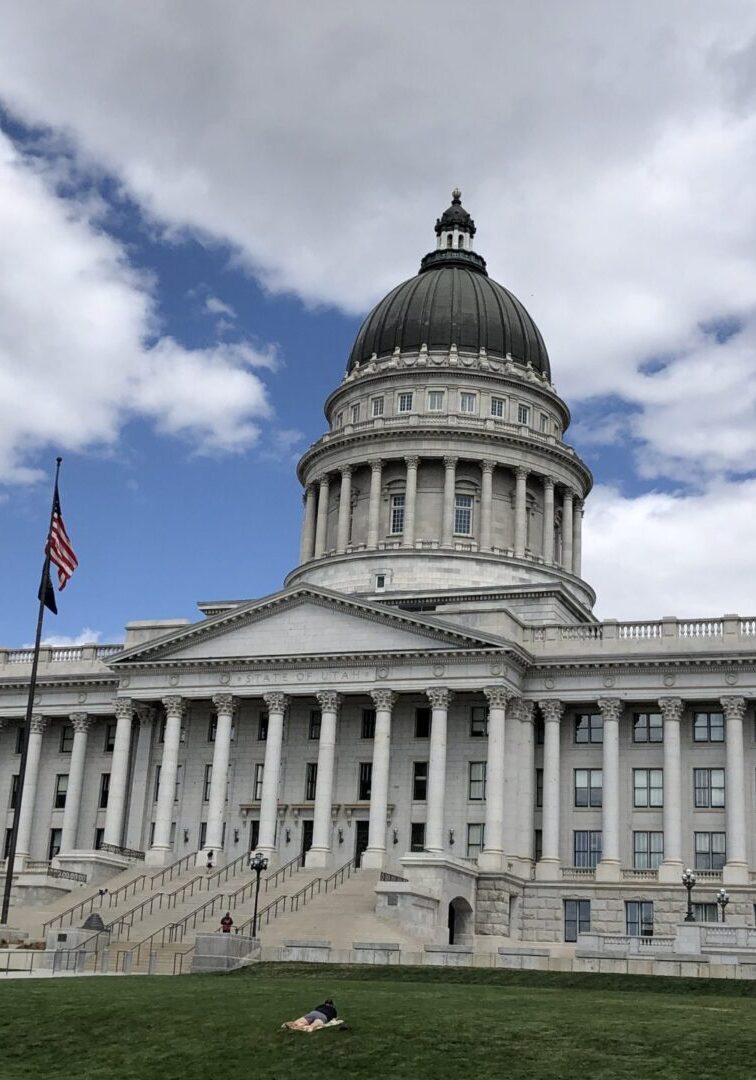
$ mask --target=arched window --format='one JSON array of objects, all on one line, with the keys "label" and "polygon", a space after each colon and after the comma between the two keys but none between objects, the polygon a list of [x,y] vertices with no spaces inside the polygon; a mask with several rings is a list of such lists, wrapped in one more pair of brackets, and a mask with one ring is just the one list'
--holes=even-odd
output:
[{"label": "arched window", "polygon": [[463,249],[464,249],[464,234],[460,233],[458,236],[458,248]]},{"label": "arched window", "polygon": [[447,248],[452,248],[453,246],[453,234],[449,233],[447,236]]}]

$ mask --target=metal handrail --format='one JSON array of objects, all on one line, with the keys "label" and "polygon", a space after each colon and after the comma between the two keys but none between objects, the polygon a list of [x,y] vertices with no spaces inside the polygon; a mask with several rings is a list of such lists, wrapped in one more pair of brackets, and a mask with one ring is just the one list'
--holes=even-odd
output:
[{"label": "metal handrail", "polygon": [[123,894],[124,900],[129,894],[129,889],[134,896],[137,890],[142,887],[147,881],[147,875],[143,874],[122,886],[113,892],[108,893],[109,899],[108,906],[111,907],[118,904],[120,900],[120,894]]},{"label": "metal handrail", "polygon": [[[135,945],[129,950],[123,950],[124,954],[131,952],[132,958],[132,967],[134,962],[139,963],[143,946],[151,947],[156,938],[161,937],[161,945],[166,945],[165,936],[167,932],[169,936],[169,942],[173,940],[173,930],[176,924],[169,923],[157,929],[150,935]],[[151,949],[152,948],[148,948],[148,956]]]},{"label": "metal handrail", "polygon": [[152,887],[158,878],[160,878],[160,885],[164,885],[166,880],[166,875],[168,875],[167,880],[171,880],[185,869],[188,869],[192,862],[196,860],[197,851],[195,851],[181,858],[153,875],[149,881]]},{"label": "metal handrail", "polygon": [[140,920],[136,918],[137,913],[142,913],[148,906],[150,915],[154,910],[155,904],[157,901],[158,910],[162,908],[165,897],[165,893],[159,892],[151,895],[128,911],[114,919],[112,922],[106,925],[105,930],[111,933],[115,933],[118,926],[119,937],[122,930],[127,927],[129,932],[125,935],[128,941],[130,936],[130,931],[136,921],[140,921],[144,916],[142,914]]},{"label": "metal handrail", "polygon": [[343,884],[344,879],[351,877],[352,872],[358,869],[356,856],[352,858],[335,871],[331,876],[324,881],[324,892],[328,892],[329,886],[332,882],[332,890]]},{"label": "metal handrail", "polygon": [[172,932],[169,938],[169,942],[181,941],[191,921],[192,928],[196,927],[199,916],[206,916],[206,912],[209,907],[210,915],[214,914],[216,906],[222,906],[225,899],[224,894],[218,894],[189,913],[180,920],[172,925]]},{"label": "metal handrail", "polygon": [[[279,906],[284,913],[286,906],[287,896],[282,896],[273,901],[259,912],[257,916],[257,927],[259,928],[263,923],[263,918],[266,925],[279,914]],[[254,922],[254,915],[234,929],[235,934],[240,934]]]},{"label": "metal handrail", "polygon": [[70,916],[68,926],[72,925],[78,911],[80,917],[84,915],[86,910],[89,914],[94,910],[95,904],[102,908],[106,894],[95,893],[94,895],[74,905],[60,914],[44,922],[42,926],[42,934],[44,935],[48,930],[53,929],[57,926],[63,928],[64,924],[63,920]]},{"label": "metal handrail", "polygon": [[[188,948],[188,949],[174,953],[173,966],[173,975],[179,974],[179,975],[183,974],[183,968],[184,958],[193,953],[195,949],[195,945],[194,944]],[[176,968],[177,960],[180,961],[178,965],[179,969],[177,974]]]},{"label": "metal handrail", "polygon": [[381,871],[379,880],[383,882],[397,882],[402,883],[409,882],[407,878],[384,871]]},{"label": "metal handrail", "polygon": [[290,897],[290,911],[298,911],[300,904],[303,906],[315,895],[320,893],[323,879],[321,878],[316,878],[305,886],[298,892]]},{"label": "metal handrail", "polygon": [[168,908],[177,906],[179,902],[178,897],[180,892],[182,902],[186,897],[186,891],[190,889],[189,896],[194,895],[195,889],[199,892],[202,888],[202,884],[197,885],[205,880],[205,876],[201,874],[196,876],[184,885],[179,887],[171,893],[166,894]]},{"label": "metal handrail", "polygon": [[100,850],[120,855],[126,858],[130,858],[139,861],[144,861],[146,857],[146,853],[142,850],[130,848],[104,842],[100,844]]},{"label": "metal handrail", "polygon": [[270,887],[274,887],[279,883],[279,879],[283,881],[292,876],[297,869],[304,865],[305,857],[304,853],[301,852],[291,860],[265,879],[265,891],[267,892]]},{"label": "metal handrail", "polygon": [[228,880],[229,876],[236,876],[230,872],[240,865],[245,864],[249,858],[249,853],[244,853],[228,864],[224,867],[207,876],[208,892],[212,887],[213,881],[217,887],[221,884],[221,878],[224,882]]}]

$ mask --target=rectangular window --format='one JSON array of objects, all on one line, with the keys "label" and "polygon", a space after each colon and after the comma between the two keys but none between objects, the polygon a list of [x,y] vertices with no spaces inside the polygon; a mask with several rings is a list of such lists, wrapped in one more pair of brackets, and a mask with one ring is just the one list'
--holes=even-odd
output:
[{"label": "rectangular window", "polygon": [[313,801],[315,798],[317,779],[317,763],[307,763],[306,768],[305,797],[305,801]]},{"label": "rectangular window", "polygon": [[633,868],[639,870],[650,870],[657,869],[663,859],[663,831],[634,831],[633,836]]},{"label": "rectangular window", "polygon": [[373,739],[375,735],[376,713],[375,709],[369,708],[362,708],[361,739]]},{"label": "rectangular window", "polygon": [[403,392],[398,395],[398,413],[411,413],[413,406],[413,392]]},{"label": "rectangular window", "polygon": [[651,769],[633,769],[634,803],[635,808],[657,808],[663,806],[663,770],[656,768]]},{"label": "rectangular window", "polygon": [[16,729],[15,750],[15,754],[19,755],[23,753],[25,732],[23,726]]},{"label": "rectangular window", "polygon": [[428,393],[428,411],[443,411],[444,407],[444,391],[440,390],[430,390]]},{"label": "rectangular window", "polygon": [[535,801],[536,808],[542,808],[543,804],[543,782],[544,772],[543,768],[538,768],[536,771],[536,803]]},{"label": "rectangular window", "polygon": [[626,935],[637,937],[652,937],[654,930],[654,919],[653,902],[645,901],[625,901],[626,923]]},{"label": "rectangular window", "polygon": [[724,742],[724,715],[720,712],[695,712],[693,724],[693,738],[695,742]]},{"label": "rectangular window", "polygon": [[712,769],[693,769],[694,777],[694,807],[699,808],[723,808],[725,804],[725,770],[720,768]]},{"label": "rectangular window", "polygon": [[477,412],[477,394],[466,392],[460,392],[460,412],[467,414],[473,414]]},{"label": "rectangular window", "polygon": [[358,786],[358,801],[368,801],[371,796],[372,772],[372,762],[363,762],[359,763]]},{"label": "rectangular window", "polygon": [[425,840],[425,823],[417,822],[413,822],[411,825],[410,850],[414,852],[420,852],[424,850]]},{"label": "rectangular window", "polygon": [[182,776],[183,766],[179,764],[176,768],[176,777],[174,791],[174,802],[178,801],[180,796]]},{"label": "rectangular window", "polygon": [[579,933],[589,933],[591,928],[590,900],[564,900],[564,941],[569,942],[576,942]]},{"label": "rectangular window", "polygon": [[60,746],[60,753],[71,753],[73,745],[74,733],[72,725],[67,724],[63,726],[61,731]]},{"label": "rectangular window", "polygon": [[61,809],[65,808],[67,788],[68,784],[68,774],[60,774],[56,776],[56,782],[54,798],[54,809]]},{"label": "rectangular window", "polygon": [[663,739],[663,722],[661,713],[635,713],[633,719],[633,741],[637,743],[661,743]]},{"label": "rectangular window", "polygon": [[455,495],[455,504],[454,533],[460,535],[472,536],[473,501],[473,497],[468,495]]},{"label": "rectangular window", "polygon": [[[167,722],[166,717],[163,717],[160,724],[158,742],[161,744],[163,744],[165,740],[166,724]],[[215,736],[213,734],[213,741]]]},{"label": "rectangular window", "polygon": [[50,830],[50,836],[48,852],[48,859],[52,859],[59,854],[62,840],[62,829],[58,828],[54,828]]},{"label": "rectangular window", "polygon": [[262,711],[258,717],[258,728],[257,737],[258,741],[267,741],[268,731],[269,716],[268,712]]},{"label": "rectangular window", "polygon": [[371,404],[372,417],[379,417],[384,415],[384,399],[382,396],[373,398]]},{"label": "rectangular window", "polygon": [[543,848],[543,833],[541,829],[536,829],[534,832],[534,857],[536,862],[542,858]]},{"label": "rectangular window", "polygon": [[105,830],[103,826],[95,828],[94,841],[94,850],[100,850],[104,841]]},{"label": "rectangular window", "polygon": [[590,743],[599,744],[603,742],[603,718],[601,714],[577,714],[575,717],[574,730],[574,742],[577,744],[586,744]]},{"label": "rectangular window", "polygon": [[602,807],[602,769],[575,769],[574,774],[574,807]]},{"label": "rectangular window", "polygon": [[206,838],[207,830],[207,823],[201,821],[199,831],[199,838],[198,847],[201,849],[205,847]]},{"label": "rectangular window", "polygon": [[488,733],[488,710],[487,706],[472,706],[470,712],[470,737],[487,737]]},{"label": "rectangular window", "polygon": [[17,803],[19,783],[19,774],[12,775],[11,783],[9,809],[14,810],[16,809]]},{"label": "rectangular window", "polygon": [[486,762],[469,762],[468,799],[472,801],[479,801],[485,799],[486,777]]},{"label": "rectangular window", "polygon": [[574,861],[573,865],[577,868],[595,868],[601,858],[602,848],[602,830],[578,830],[573,833],[574,851]]},{"label": "rectangular window", "polygon": [[721,870],[726,862],[726,834],[722,832],[696,832],[694,836],[695,844],[695,870]]},{"label": "rectangular window", "polygon": [[157,764],[155,771],[154,792],[153,801],[158,802],[160,782],[161,765]]},{"label": "rectangular window", "polygon": [[321,710],[317,709],[310,710],[309,727],[309,734],[308,736],[310,740],[318,740],[320,737],[321,725],[322,717]]},{"label": "rectangular window", "polygon": [[427,797],[428,761],[413,762],[413,788],[412,795],[413,801],[425,801]]},{"label": "rectangular window", "polygon": [[[256,763],[254,768],[253,791],[253,802],[260,802],[262,797],[264,770],[264,763]],[[312,797],[314,798],[314,793]]]},{"label": "rectangular window", "polygon": [[13,832],[12,828],[6,828],[5,833],[5,838],[3,852],[3,860],[7,860],[9,856],[12,833]]},{"label": "rectangular window", "polygon": [[519,424],[526,425],[530,424],[530,410],[529,406],[520,403],[518,406],[518,410],[517,415]]},{"label": "rectangular window", "polygon": [[492,416],[499,418],[503,418],[505,414],[505,399],[492,396],[490,404],[491,406],[490,411]]},{"label": "rectangular window", "polygon": [[535,740],[537,746],[543,746],[545,738],[545,726],[543,718],[539,716],[536,718],[535,727]]},{"label": "rectangular window", "polygon": [[548,433],[549,429],[549,418],[547,414],[541,413],[540,416],[540,429],[541,433]]},{"label": "rectangular window", "polygon": [[356,403],[351,406],[350,418],[352,424],[359,422],[360,418],[360,404]]},{"label": "rectangular window", "polygon": [[207,741],[211,743],[215,743],[217,728],[217,713],[213,711],[210,716],[208,730]]},{"label": "rectangular window", "polygon": [[106,725],[105,740],[105,753],[112,753],[114,749],[115,744],[116,728],[118,726],[114,723],[110,723]]},{"label": "rectangular window", "polygon": [[467,825],[467,835],[466,854],[468,858],[477,858],[484,846],[484,824],[480,823],[471,823]]},{"label": "rectangular window", "polygon": [[415,738],[430,738],[431,716],[431,709],[428,707],[418,707],[415,711]]},{"label": "rectangular window", "polygon": [[710,922],[714,923],[718,922],[718,906],[716,902],[701,902],[692,904],[695,922]]},{"label": "rectangular window", "polygon": [[203,802],[208,802],[210,797],[210,792],[212,776],[212,764],[205,764],[204,768],[203,791]]},{"label": "rectangular window", "polygon": [[101,777],[98,806],[99,809],[106,809],[108,804],[110,780],[110,773],[103,773]]},{"label": "rectangular window", "polygon": [[405,506],[405,494],[391,495],[390,506],[390,534],[395,535],[403,533],[404,526]]},{"label": "rectangular window", "polygon": [[336,418],[336,427],[340,429],[343,425],[343,409],[337,413]]}]

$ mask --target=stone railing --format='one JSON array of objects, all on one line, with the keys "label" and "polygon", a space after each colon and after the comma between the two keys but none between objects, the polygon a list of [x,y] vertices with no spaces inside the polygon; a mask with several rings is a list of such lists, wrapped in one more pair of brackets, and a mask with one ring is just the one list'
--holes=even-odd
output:
[{"label": "stone railing", "polygon": [[566,880],[595,880],[595,868],[571,867],[562,867],[561,872],[562,878]]},{"label": "stone railing", "polygon": [[614,934],[601,934],[590,932],[579,934],[577,945],[578,950],[588,950],[611,955],[628,955],[647,954],[653,952],[672,952],[677,938],[670,936],[634,936]]},{"label": "stone railing", "polygon": [[[79,646],[42,646],[40,650],[40,667],[51,664],[71,664],[83,668],[95,665],[100,668],[108,658],[122,651],[125,646],[118,644],[98,645],[93,643]],[[4,668],[19,665],[32,665],[34,651],[30,647],[20,649],[0,649],[0,672]]]},{"label": "stone railing", "polygon": [[657,880],[658,873],[656,869],[634,869],[622,869],[621,876],[623,880]]},{"label": "stone railing", "polygon": [[606,620],[602,622],[567,625],[553,624],[523,628],[523,643],[537,653],[577,653],[584,652],[610,654],[652,650],[662,652],[728,650],[745,647],[751,648],[756,634],[756,618],[727,615],[717,619],[699,619],[685,620],[669,617],[654,621],[630,621]]}]

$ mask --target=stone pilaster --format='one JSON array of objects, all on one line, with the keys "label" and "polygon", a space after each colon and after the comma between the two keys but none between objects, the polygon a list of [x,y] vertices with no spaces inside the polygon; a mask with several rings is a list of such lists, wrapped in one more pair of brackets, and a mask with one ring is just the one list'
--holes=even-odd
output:
[{"label": "stone pilaster", "polygon": [[314,484],[308,484],[305,493],[305,507],[300,550],[300,564],[307,562],[313,557],[315,544],[315,532],[317,501],[317,490]]},{"label": "stone pilaster", "polygon": [[313,843],[306,857],[306,867],[325,867],[329,865],[332,855],[332,802],[337,718],[341,700],[340,695],[333,691],[321,691],[316,694],[321,710],[321,719],[316,790],[314,810]]},{"label": "stone pilaster", "polygon": [[619,723],[623,710],[623,702],[618,698],[598,699],[598,706],[603,719],[602,802],[602,858],[596,869],[596,880],[607,881],[619,881],[621,876],[621,864],[619,848]]},{"label": "stone pilaster", "polygon": [[349,543],[351,508],[352,470],[351,466],[344,466],[341,470],[341,476],[337,534],[337,553],[344,553]]},{"label": "stone pilaster", "polygon": [[268,710],[268,721],[260,812],[260,822],[258,850],[271,859],[277,851],[276,834],[284,720],[289,698],[284,693],[274,692],[263,696]]},{"label": "stone pilaster", "polygon": [[31,719],[31,728],[27,752],[26,769],[23,791],[19,791],[16,813],[20,816],[17,837],[16,855],[22,862],[31,856],[32,825],[34,817],[43,734],[48,724],[47,718],[36,713]]},{"label": "stone pilaster", "polygon": [[209,796],[206,834],[204,848],[198,853],[197,865],[205,866],[211,855],[218,858],[223,846],[223,826],[226,808],[226,794],[231,745],[231,737],[235,704],[235,698],[229,693],[218,693],[211,698],[217,715]]},{"label": "stone pilaster", "polygon": [[565,488],[563,493],[562,512],[562,568],[571,574],[573,565],[573,508],[574,494],[571,489]]},{"label": "stone pilaster", "polygon": [[490,551],[492,544],[492,520],[493,498],[493,476],[496,462],[484,459],[481,463],[481,514],[480,549],[484,551]]},{"label": "stone pilaster", "polygon": [[108,845],[123,846],[124,819],[127,795],[128,774],[134,705],[130,698],[115,698],[113,707],[116,718],[116,730],[112,755],[108,805],[106,811],[104,840]]},{"label": "stone pilaster", "polygon": [[543,516],[543,559],[548,564],[552,564],[554,560],[554,480],[550,477],[543,477],[543,486],[544,511]]},{"label": "stone pilaster", "polygon": [[386,857],[386,838],[390,765],[390,747],[392,712],[397,696],[395,692],[389,689],[372,690],[370,695],[374,703],[376,712],[372,768],[371,797],[370,801],[368,846],[363,856],[362,865],[369,868],[379,869],[383,867]]},{"label": "stone pilaster", "polygon": [[[488,738],[486,775],[485,844],[478,860],[480,868],[490,870],[500,870],[504,869],[505,847],[505,750],[507,703],[511,696],[504,686],[488,686],[483,689],[488,702]],[[511,829],[511,819],[508,823]]]},{"label": "stone pilaster", "polygon": [[380,500],[381,496],[382,472],[382,459],[374,459],[370,462],[371,472],[371,478],[369,498],[368,530],[367,547],[372,550],[377,547],[379,534]]},{"label": "stone pilaster", "polygon": [[443,459],[445,471],[444,479],[443,500],[442,545],[447,548],[452,547],[454,535],[454,518],[457,457],[448,456]]},{"label": "stone pilaster", "polygon": [[726,841],[727,860],[723,872],[723,882],[730,885],[749,884],[749,875],[746,842],[745,786],[743,724],[746,707],[745,698],[729,695],[721,698],[721,704],[725,715],[726,729]]},{"label": "stone pilaster", "polygon": [[443,687],[435,687],[426,691],[432,710],[428,776],[427,813],[425,847],[427,851],[439,854],[443,852],[446,846],[444,832],[445,814],[446,765],[448,708],[452,697],[451,691]]},{"label": "stone pilaster", "polygon": [[528,470],[523,467],[518,467],[515,471],[515,518],[514,541],[514,553],[516,557],[521,558],[525,555],[527,536],[527,484]]},{"label": "stone pilaster", "polygon": [[165,724],[163,748],[153,844],[147,855],[148,861],[152,864],[162,864],[169,861],[172,852],[170,836],[174,807],[181,728],[185,707],[183,699],[179,696],[169,696],[162,699],[165,712]]},{"label": "stone pilaster", "polygon": [[665,697],[658,700],[663,720],[664,765],[663,780],[663,812],[664,858],[658,869],[658,881],[678,885],[684,868],[682,857],[681,751],[680,726],[684,705],[680,698]]},{"label": "stone pilaster", "polygon": [[544,758],[542,834],[542,857],[536,865],[536,878],[540,880],[555,880],[559,878],[561,865],[559,844],[560,834],[560,724],[564,709],[564,702],[554,699],[547,699],[538,702],[544,721]]},{"label": "stone pilaster", "polygon": [[86,712],[71,714],[70,719],[74,732],[74,736],[69,767],[69,773],[61,837],[60,853],[65,853],[75,850],[77,846],[77,833],[80,811],[86,753],[87,735],[92,722]]},{"label": "stone pilaster", "polygon": [[325,552],[327,540],[328,509],[330,490],[330,476],[326,474],[319,479],[318,507],[317,512],[314,558],[321,558]]}]

